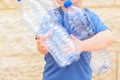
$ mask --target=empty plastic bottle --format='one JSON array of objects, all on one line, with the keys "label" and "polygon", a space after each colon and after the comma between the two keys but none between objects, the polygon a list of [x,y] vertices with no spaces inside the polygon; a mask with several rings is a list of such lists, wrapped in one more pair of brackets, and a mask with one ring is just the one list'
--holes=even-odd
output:
[{"label": "empty plastic bottle", "polygon": [[85,9],[79,7],[73,6],[71,0],[67,0],[64,4],[64,5],[66,8],[66,13],[64,15],[65,26],[66,26],[68,30],[69,28],[69,34],[72,34],[78,38],[78,39],[83,40],[89,38],[94,35],[94,30],[93,32],[94,28],[93,23],[92,24],[91,20],[85,10]]},{"label": "empty plastic bottle", "polygon": [[69,65],[76,60],[76,55],[77,57],[80,52],[79,53],[76,49],[77,45],[71,40],[70,36],[61,25],[58,21],[60,20],[59,18],[61,17],[58,11],[56,11],[52,10],[54,11],[50,11],[49,15],[46,15],[43,19],[43,24],[40,26],[38,34],[44,37],[44,36],[48,35],[46,36],[49,38],[44,41],[43,42],[46,46],[48,50],[53,57],[60,67],[63,67]]},{"label": "empty plastic bottle", "polygon": [[94,74],[102,74],[108,71],[108,69],[112,68],[113,64],[112,61],[112,57],[108,52],[107,50],[99,50],[101,51],[92,52],[92,56],[90,64],[92,70]]}]

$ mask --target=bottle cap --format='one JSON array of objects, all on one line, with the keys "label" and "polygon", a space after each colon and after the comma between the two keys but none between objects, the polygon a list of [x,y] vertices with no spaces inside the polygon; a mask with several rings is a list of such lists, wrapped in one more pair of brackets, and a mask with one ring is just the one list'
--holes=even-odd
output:
[{"label": "bottle cap", "polygon": [[66,0],[68,1],[64,2],[64,7],[67,8],[71,6],[72,4],[71,0]]},{"label": "bottle cap", "polygon": [[18,0],[16,1],[21,2],[23,0]]}]

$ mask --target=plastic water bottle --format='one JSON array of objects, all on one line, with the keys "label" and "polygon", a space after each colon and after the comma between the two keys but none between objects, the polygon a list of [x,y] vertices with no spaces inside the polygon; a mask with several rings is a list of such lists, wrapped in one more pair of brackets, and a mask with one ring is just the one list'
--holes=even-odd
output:
[{"label": "plastic water bottle", "polygon": [[44,37],[44,36],[48,35],[48,39],[42,42],[46,45],[46,46],[48,50],[53,57],[60,67],[63,67],[69,65],[76,60],[76,58],[76,56],[80,56],[78,57],[77,58],[79,58],[81,56],[77,54],[81,53],[76,50],[77,44],[76,44],[71,40],[70,35],[69,35],[58,21],[60,17],[60,14],[59,14],[56,15],[51,13],[59,13],[56,11],[50,11],[49,15],[46,15],[43,20],[43,24],[40,26],[38,34]]},{"label": "plastic water bottle", "polygon": [[90,64],[92,70],[94,74],[99,74],[97,75],[102,74],[108,71],[108,69],[112,68],[113,64],[112,60],[112,56],[109,54],[107,50],[99,50],[101,51],[92,52],[92,56]]},{"label": "plastic water bottle", "polygon": [[85,9],[77,7],[73,5],[72,4],[71,0],[67,0],[64,4],[65,7],[67,12],[64,14],[64,17],[65,25],[69,30],[70,32],[68,33],[72,34],[78,38],[78,39],[83,40],[89,38],[94,35],[94,30],[93,32],[94,28],[93,23],[92,24],[91,20],[85,10]]}]

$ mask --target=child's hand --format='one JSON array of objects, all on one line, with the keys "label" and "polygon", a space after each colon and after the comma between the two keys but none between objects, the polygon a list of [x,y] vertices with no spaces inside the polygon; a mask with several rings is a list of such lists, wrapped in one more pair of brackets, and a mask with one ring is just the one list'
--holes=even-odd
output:
[{"label": "child's hand", "polygon": [[81,52],[82,50],[82,46],[81,48],[82,42],[83,41],[81,41],[75,37],[75,36],[71,34],[71,38],[75,44],[76,45],[75,48],[76,46],[76,51]]},{"label": "child's hand", "polygon": [[43,36],[45,37],[42,37],[38,35],[36,36],[37,46],[38,51],[39,51],[44,54],[47,54],[48,52],[48,50],[43,43],[44,42],[48,41],[50,36],[52,35],[52,31],[50,31],[52,30],[48,31],[46,35]]},{"label": "child's hand", "polygon": [[47,54],[48,52],[47,48],[45,46],[42,42],[42,36],[41,38],[38,34],[36,37],[36,39],[37,47],[38,51],[42,53],[43,54]]}]

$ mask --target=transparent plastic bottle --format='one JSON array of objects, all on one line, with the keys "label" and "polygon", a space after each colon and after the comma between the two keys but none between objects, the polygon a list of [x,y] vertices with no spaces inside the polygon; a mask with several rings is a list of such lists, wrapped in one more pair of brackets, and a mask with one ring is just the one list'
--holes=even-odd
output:
[{"label": "transparent plastic bottle", "polygon": [[109,54],[107,50],[101,50],[99,51],[92,52],[92,56],[90,64],[92,70],[94,74],[102,74],[108,71],[108,69],[112,68],[113,65],[112,60],[112,55],[111,57],[110,52]]},{"label": "transparent plastic bottle", "polygon": [[[70,36],[65,30],[59,22],[57,21],[59,18],[58,16],[54,16],[49,14],[50,15],[46,15],[43,19],[43,24],[40,26],[38,34],[44,37],[44,36],[49,35],[47,40],[43,41],[43,42],[46,46],[48,50],[53,57],[60,67],[63,67],[69,65],[76,60],[75,58],[77,57],[80,52],[77,51],[79,50],[76,50],[77,45],[72,41]],[[53,11],[49,11],[53,13],[55,12]]]},{"label": "transparent plastic bottle", "polygon": [[[88,26],[87,23],[86,19],[87,20],[89,20],[85,18],[87,18],[85,15],[84,11],[81,9],[75,6],[73,6],[71,0],[66,0],[68,1],[64,2],[64,7],[66,8],[66,12],[64,14],[64,24],[69,31],[69,34],[72,34],[76,37],[81,40],[85,38],[88,38],[88,33],[87,34],[85,30],[87,30],[82,26]],[[76,60],[76,61],[80,59],[80,57],[79,57],[81,53],[78,53],[78,55],[76,55],[74,59]],[[90,33],[91,33],[90,29],[88,29],[88,31],[86,31]],[[71,31],[73,31],[77,32],[75,33]],[[89,26],[91,26],[90,24]]]},{"label": "transparent plastic bottle", "polygon": [[67,0],[64,4],[64,5],[66,8],[66,13],[64,15],[65,26],[69,29],[71,29],[69,30],[73,29],[77,32],[75,33],[77,34],[70,32],[71,35],[71,33],[75,35],[73,36],[76,36],[78,39],[83,40],[92,36],[93,34],[94,36],[94,31],[93,33],[94,28],[93,23],[92,24],[91,20],[86,12],[84,8],[77,7],[72,5],[72,4],[71,0]]}]

